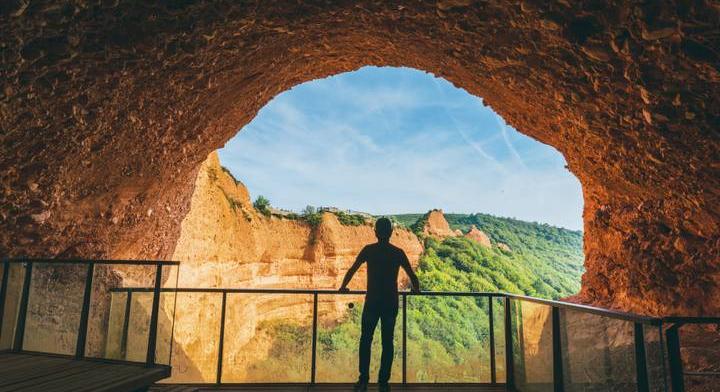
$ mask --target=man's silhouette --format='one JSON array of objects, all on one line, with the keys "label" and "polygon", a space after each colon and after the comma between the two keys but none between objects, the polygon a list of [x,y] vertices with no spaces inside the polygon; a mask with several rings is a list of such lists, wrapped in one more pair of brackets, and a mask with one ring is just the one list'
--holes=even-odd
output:
[{"label": "man's silhouette", "polygon": [[379,319],[381,323],[382,349],[381,364],[378,378],[380,391],[389,391],[388,381],[389,381],[394,352],[393,341],[395,324],[398,311],[398,291],[397,282],[399,267],[403,268],[410,279],[414,293],[419,291],[419,281],[411,267],[407,257],[403,250],[389,243],[390,238],[393,230],[391,221],[386,218],[381,218],[376,221],[375,232],[378,242],[364,247],[358,255],[354,263],[345,275],[340,291],[347,291],[347,286],[350,281],[363,262],[367,262],[367,292],[362,315],[360,344],[359,351],[359,379],[355,386],[355,391],[366,391],[369,378],[369,369],[372,338]]}]

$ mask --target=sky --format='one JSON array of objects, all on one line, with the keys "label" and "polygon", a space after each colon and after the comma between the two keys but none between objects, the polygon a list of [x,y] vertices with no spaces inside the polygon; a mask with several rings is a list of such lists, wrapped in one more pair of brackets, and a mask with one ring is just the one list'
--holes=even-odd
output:
[{"label": "sky", "polygon": [[480,212],[555,225],[575,230],[582,229],[582,191],[578,179],[565,168],[565,159],[557,150],[520,133],[509,125],[479,98],[432,74],[408,68],[365,67],[358,70],[301,84],[275,97],[219,151],[221,163],[247,186],[253,199],[260,195],[267,197],[274,207],[299,211],[307,205],[329,206],[378,214],[423,213],[435,207],[447,212],[468,213]]}]

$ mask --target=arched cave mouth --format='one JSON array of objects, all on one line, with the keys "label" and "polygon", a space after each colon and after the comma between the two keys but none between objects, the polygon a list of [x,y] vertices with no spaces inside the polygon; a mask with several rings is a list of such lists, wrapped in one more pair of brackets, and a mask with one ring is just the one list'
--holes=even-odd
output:
[{"label": "arched cave mouth", "polygon": [[629,7],[622,4],[553,3],[491,4],[463,0],[416,3],[329,3],[276,3],[249,9],[240,4],[196,3],[177,8],[156,4],[122,4],[70,7],[59,16],[57,8],[6,6],[0,13],[8,32],[1,37],[3,52],[0,128],[11,131],[2,135],[2,194],[0,253],[10,256],[109,258],[170,258],[176,245],[180,224],[187,212],[199,164],[244,126],[274,96],[302,82],[372,65],[409,66],[441,76],[483,99],[516,129],[560,150],[583,186],[586,269],[580,299],[591,303],[655,314],[714,314],[720,309],[719,233],[720,229],[717,122],[720,117],[720,90],[716,34],[719,9],[708,2],[681,6],[653,1]]},{"label": "arched cave mouth", "polygon": [[[540,297],[558,299],[578,294],[583,266],[582,241],[582,194],[578,180],[567,170],[561,153],[514,130],[480,99],[435,76],[411,68],[368,68],[302,84],[273,98],[218,154],[212,153],[199,169],[189,210],[183,221],[172,259],[182,261],[181,286],[190,287],[262,287],[269,281],[286,288],[333,289],[339,287],[343,276],[364,246],[376,241],[372,227],[378,216],[390,217],[397,225],[392,242],[403,249],[429,291],[521,292]],[[364,289],[364,269],[357,283],[354,288]],[[445,283],[432,279],[437,274]]]},{"label": "arched cave mouth", "polygon": [[562,227],[572,230],[582,230],[582,189],[578,180],[567,168],[565,159],[557,150],[520,133],[509,125],[479,98],[441,78],[412,68],[386,67],[364,67],[358,70],[300,84],[278,95],[259,111],[257,116],[245,126],[218,151],[220,163],[247,187],[253,199],[261,195],[273,202],[273,206],[299,213],[306,206],[329,206],[377,215],[425,212],[432,209],[461,213],[481,212]]}]

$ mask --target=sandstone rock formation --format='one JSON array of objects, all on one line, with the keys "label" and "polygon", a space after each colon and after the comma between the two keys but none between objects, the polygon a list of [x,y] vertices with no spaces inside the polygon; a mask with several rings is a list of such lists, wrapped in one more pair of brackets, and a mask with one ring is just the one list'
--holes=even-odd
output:
[{"label": "sandstone rock formation", "polygon": [[491,248],[492,246],[490,239],[487,234],[480,230],[474,225],[472,225],[470,231],[464,235],[465,237],[474,241],[475,241],[488,248]]},{"label": "sandstone rock formation", "polygon": [[434,209],[425,214],[425,215],[421,220],[425,222],[422,231],[424,235],[440,238],[453,237],[463,234],[455,231],[450,228],[449,224],[445,218],[442,209]]},{"label": "sandstone rock formation", "polygon": [[[171,259],[181,261],[181,272],[178,285],[184,287],[271,287],[294,288],[338,288],[345,273],[363,246],[376,241],[372,222],[358,226],[345,226],[340,223],[334,213],[323,213],[321,223],[314,228],[304,221],[264,216],[253,208],[247,189],[222,169],[216,153],[212,153],[200,167],[195,185],[190,210],[183,221],[178,241]],[[395,229],[391,242],[404,249],[412,264],[416,266],[423,249],[417,237],[408,230]],[[365,286],[364,267],[353,282],[353,287],[361,289]]]},{"label": "sandstone rock formation", "polygon": [[503,243],[498,243],[497,246],[500,249],[506,252],[511,252],[511,249],[507,244]]},{"label": "sandstone rock formation", "polygon": [[195,176],[201,162],[245,125],[275,95],[300,83],[369,65],[414,67],[434,73],[480,97],[516,129],[560,150],[583,185],[586,265],[581,300],[645,313],[717,314],[720,310],[720,138],[716,129],[720,116],[720,10],[714,2],[653,1],[640,3],[611,2],[475,2],[471,1],[313,2],[279,0],[252,7],[238,3],[193,1],[173,2],[4,2],[0,8],[0,62],[0,255],[160,258],[172,256],[190,203]]},{"label": "sandstone rock formation", "polygon": [[[221,167],[216,153],[212,153],[199,169],[189,210],[183,222],[173,259],[181,261],[178,287],[278,288],[338,289],[344,275],[363,246],[376,240],[371,222],[358,226],[343,226],[334,213],[323,213],[321,222],[314,228],[304,221],[264,216],[253,208],[247,189]],[[312,319],[312,295],[298,295],[236,294],[229,296],[228,312],[229,316],[225,332],[226,368],[224,375],[227,380],[237,379],[247,381],[253,377],[252,365],[268,356],[272,338],[266,335],[265,323],[275,320],[294,321],[306,326]],[[212,349],[217,346],[218,335],[197,333],[197,325],[204,325],[214,332],[219,330],[221,296],[217,294],[179,294],[174,335],[176,352],[173,360],[176,370],[172,380],[179,382],[214,382],[217,358]],[[323,296],[319,297],[319,312],[326,324],[346,316],[348,303],[360,300],[354,296]],[[390,241],[405,250],[412,265],[416,266],[423,248],[416,236],[408,230],[396,229]],[[365,268],[361,268],[351,284],[352,289],[365,289]],[[401,273],[402,285],[407,283],[405,275]],[[265,380],[273,378],[266,375]]]}]

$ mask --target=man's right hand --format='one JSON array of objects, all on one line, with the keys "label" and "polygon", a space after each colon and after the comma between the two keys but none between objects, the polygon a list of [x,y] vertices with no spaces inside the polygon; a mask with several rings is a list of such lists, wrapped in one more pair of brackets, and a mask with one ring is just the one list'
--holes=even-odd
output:
[{"label": "man's right hand", "polygon": [[339,292],[349,292],[349,289],[347,287],[343,286],[339,288]]}]

